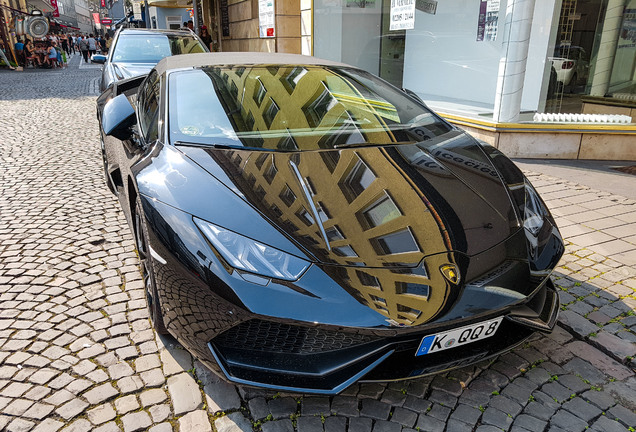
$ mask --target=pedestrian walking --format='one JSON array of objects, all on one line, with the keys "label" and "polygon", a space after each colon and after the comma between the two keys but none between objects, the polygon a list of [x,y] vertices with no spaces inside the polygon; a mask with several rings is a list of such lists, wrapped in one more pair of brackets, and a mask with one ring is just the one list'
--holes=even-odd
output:
[{"label": "pedestrian walking", "polygon": [[68,40],[68,36],[66,34],[62,34],[60,40],[61,38],[61,48],[64,52],[68,54],[69,52]]},{"label": "pedestrian walking", "polygon": [[90,56],[94,55],[96,53],[97,47],[97,43],[93,36],[93,34],[90,34],[88,40],[87,38],[88,45],[88,49]]},{"label": "pedestrian walking", "polygon": [[106,41],[107,40],[102,37],[99,37],[98,44],[99,48],[101,53],[104,54],[107,52]]},{"label": "pedestrian walking", "polygon": [[106,33],[105,38],[105,43],[106,51],[107,53],[110,49],[112,42],[112,38],[111,40],[110,34]]},{"label": "pedestrian walking", "polygon": [[73,35],[71,34],[69,34],[67,38],[68,40],[69,51],[68,52],[69,56],[71,53],[75,54],[75,39]]},{"label": "pedestrian walking", "polygon": [[84,35],[79,42],[79,48],[81,52],[84,59],[85,63],[88,63],[89,48],[89,44],[87,39]]}]

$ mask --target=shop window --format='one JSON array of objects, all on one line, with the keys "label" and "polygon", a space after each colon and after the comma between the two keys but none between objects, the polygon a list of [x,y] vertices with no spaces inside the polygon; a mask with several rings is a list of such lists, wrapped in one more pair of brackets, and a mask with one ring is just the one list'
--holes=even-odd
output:
[{"label": "shop window", "polygon": [[253,98],[258,107],[260,107],[262,103],[267,92],[265,87],[262,82],[258,78],[254,93]]},{"label": "shop window", "polygon": [[321,221],[323,223],[330,219],[330,216],[327,209],[325,208],[323,203],[321,202],[317,204],[316,208]]},{"label": "shop window", "polygon": [[397,304],[397,308],[398,312],[405,313],[406,313],[413,316],[417,318],[418,317],[420,316],[422,312],[421,311],[402,304]]},{"label": "shop window", "polygon": [[321,91],[313,98],[309,104],[305,105],[302,109],[310,127],[315,128],[319,126],[327,112],[337,104],[337,100],[333,98],[330,92],[326,87],[324,83],[321,82]]},{"label": "shop window", "polygon": [[247,178],[247,182],[250,187],[254,188],[254,187],[256,183],[256,179],[254,175],[253,174],[249,174],[249,175]]},{"label": "shop window", "polygon": [[420,251],[416,241],[410,229],[408,228],[386,235],[377,237],[370,240],[371,243],[377,253],[381,255],[399,254],[401,253],[416,252]]},{"label": "shop window", "polygon": [[298,231],[299,228],[289,220],[286,220],[281,223],[286,232],[294,232]]},{"label": "shop window", "polygon": [[340,187],[348,201],[351,202],[372,184],[376,177],[366,164],[360,160],[358,160],[349,174],[344,181],[340,183]]},{"label": "shop window", "polygon": [[412,295],[424,298],[428,300],[430,293],[430,286],[423,284],[410,283],[402,282],[396,282],[396,294],[405,294]]},{"label": "shop window", "polygon": [[313,218],[309,212],[303,207],[300,211],[295,214],[299,217],[299,218],[305,225],[310,226],[314,224],[315,223]]},{"label": "shop window", "polygon": [[279,207],[274,204],[270,207],[270,210],[274,216],[276,218],[280,218],[282,215],[283,214]]},{"label": "shop window", "polygon": [[345,238],[337,226],[333,226],[331,227],[326,229],[325,231],[327,238],[330,242],[335,241],[344,240]]},{"label": "shop window", "polygon": [[296,67],[291,69],[287,74],[281,77],[281,81],[286,90],[290,94],[292,94],[300,80],[307,73],[307,69],[300,67]]},{"label": "shop window", "polygon": [[391,198],[385,192],[384,196],[375,202],[368,208],[362,211],[362,214],[366,223],[369,228],[375,227],[381,225],[399,217],[401,213]]},{"label": "shop window", "polygon": [[337,255],[341,257],[358,257],[358,256],[352,247],[348,245],[345,246],[337,247],[332,248],[332,251]]},{"label": "shop window", "polygon": [[259,201],[261,201],[265,198],[266,194],[266,192],[262,186],[260,185],[258,185],[255,191],[256,194]]},{"label": "shop window", "polygon": [[271,184],[278,171],[275,165],[272,161],[265,171],[264,176],[265,180],[270,184]]},{"label": "shop window", "polygon": [[245,122],[246,124],[246,130],[248,131],[252,131],[254,127],[255,121],[255,120],[252,113],[250,111]]},{"label": "shop window", "polygon": [[268,106],[263,114],[263,118],[266,124],[268,129],[271,128],[272,122],[273,124],[274,119],[280,110],[278,106],[274,101],[274,100],[270,98],[270,102]]},{"label": "shop window", "polygon": [[356,270],[356,274],[361,284],[365,286],[369,286],[379,288],[381,287],[379,280],[374,276],[368,273],[358,270]]},{"label": "shop window", "polygon": [[260,170],[268,156],[268,154],[266,153],[262,153],[256,158],[255,165],[259,170]]},{"label": "shop window", "polygon": [[286,185],[284,189],[279,196],[284,203],[289,207],[295,202],[296,198],[296,196],[290,188]]},{"label": "shop window", "polygon": [[167,28],[173,30],[177,30],[181,28],[182,24],[182,17],[180,16],[166,16],[166,22]]},{"label": "shop window", "polygon": [[383,312],[388,315],[389,312],[388,309],[382,306],[376,304],[375,306],[376,308],[377,309]]},{"label": "shop window", "polygon": [[384,306],[388,305],[387,304],[386,299],[372,295],[370,295],[371,300]]},{"label": "shop window", "polygon": [[289,151],[298,150],[298,146],[296,141],[292,135],[289,134],[285,137],[281,138],[277,146],[277,148],[281,150],[285,150]]},{"label": "shop window", "polygon": [[338,151],[329,151],[327,152],[320,152],[320,155],[328,170],[332,173],[334,172],[340,158],[340,155]]},{"label": "shop window", "polygon": [[237,99],[238,95],[238,88],[233,80],[230,85],[230,94],[233,98]]}]

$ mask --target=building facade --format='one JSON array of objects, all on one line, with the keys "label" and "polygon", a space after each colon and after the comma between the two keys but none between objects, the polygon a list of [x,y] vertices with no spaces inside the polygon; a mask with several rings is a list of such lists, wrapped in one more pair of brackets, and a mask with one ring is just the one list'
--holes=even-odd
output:
[{"label": "building facade", "polygon": [[[211,31],[215,49],[221,51],[256,51],[301,53],[351,64],[378,75],[397,86],[414,91],[432,108],[487,142],[504,148],[510,155],[517,156],[522,152],[520,140],[534,147],[529,156],[571,158],[636,159],[636,148],[627,144],[636,134],[636,0],[408,0],[401,2],[386,0],[194,0],[197,28],[205,24]],[[603,152],[592,147],[597,134],[613,134]],[[542,145],[547,133],[560,135],[549,149]]]}]

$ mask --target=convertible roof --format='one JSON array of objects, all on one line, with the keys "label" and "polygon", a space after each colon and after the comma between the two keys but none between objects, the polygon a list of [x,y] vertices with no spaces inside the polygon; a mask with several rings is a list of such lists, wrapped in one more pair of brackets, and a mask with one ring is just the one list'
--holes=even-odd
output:
[{"label": "convertible roof", "polygon": [[216,53],[201,53],[180,55],[165,57],[157,64],[156,69],[158,73],[162,74],[168,70],[184,68],[195,68],[207,66],[234,65],[313,65],[336,66],[350,66],[345,64],[328,60],[320,59],[315,57],[295,54],[277,53],[249,52],[218,52]]}]

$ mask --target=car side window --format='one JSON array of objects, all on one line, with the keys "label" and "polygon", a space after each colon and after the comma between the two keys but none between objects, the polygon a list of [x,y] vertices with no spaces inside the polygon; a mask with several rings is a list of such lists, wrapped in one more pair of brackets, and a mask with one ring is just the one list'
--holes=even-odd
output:
[{"label": "car side window", "polygon": [[154,70],[149,76],[139,96],[139,113],[141,133],[146,142],[149,143],[158,139],[159,129],[158,131],[160,78]]}]

